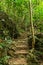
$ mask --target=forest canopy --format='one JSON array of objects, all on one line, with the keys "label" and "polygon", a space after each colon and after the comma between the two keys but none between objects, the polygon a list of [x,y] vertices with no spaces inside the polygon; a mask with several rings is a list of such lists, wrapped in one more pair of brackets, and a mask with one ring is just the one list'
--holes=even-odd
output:
[{"label": "forest canopy", "polygon": [[[13,19],[16,24],[17,24],[18,28],[24,29],[22,28],[26,29],[24,28],[29,28],[30,24],[30,13],[29,0],[0,0],[0,10],[6,12],[9,16],[9,18],[10,16],[12,20]],[[32,0],[32,6],[33,16],[34,26],[36,26],[36,27],[39,31],[43,32],[43,26],[42,28],[43,24],[43,0]]]}]

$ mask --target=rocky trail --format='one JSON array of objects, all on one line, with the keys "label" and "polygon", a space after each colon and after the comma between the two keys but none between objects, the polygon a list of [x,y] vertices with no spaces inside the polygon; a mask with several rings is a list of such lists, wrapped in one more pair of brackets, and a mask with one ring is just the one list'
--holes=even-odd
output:
[{"label": "rocky trail", "polygon": [[26,36],[24,35],[18,39],[14,41],[13,42],[11,46],[9,47],[12,48],[12,52],[10,49],[9,54],[11,54],[12,57],[9,59],[9,65],[27,65],[27,61],[28,49],[28,45],[27,40],[28,40]]}]

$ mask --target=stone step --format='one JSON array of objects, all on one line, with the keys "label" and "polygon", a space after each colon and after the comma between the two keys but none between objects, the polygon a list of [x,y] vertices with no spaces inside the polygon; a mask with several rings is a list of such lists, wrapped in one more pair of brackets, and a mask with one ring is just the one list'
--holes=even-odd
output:
[{"label": "stone step", "polygon": [[22,47],[22,48],[25,47],[27,48],[27,45],[23,44],[25,45],[16,45],[17,48]]},{"label": "stone step", "polygon": [[13,45],[8,48],[15,51],[16,50],[22,50],[20,49],[24,50],[22,49],[28,50],[28,45],[14,45],[16,46]]},{"label": "stone step", "polygon": [[16,45],[16,49],[28,49],[28,46],[26,45]]},{"label": "stone step", "polygon": [[8,51],[8,55],[12,56],[13,57],[17,56],[15,57],[17,57],[21,55],[28,55],[28,50],[24,50],[20,49],[22,50],[14,50],[16,51],[10,50]]},{"label": "stone step", "polygon": [[28,54],[28,51],[26,50],[19,50],[15,51],[15,54]]},{"label": "stone step", "polygon": [[9,65],[27,65],[27,58],[26,60],[28,53],[28,47],[27,40],[26,39],[22,39],[22,40],[13,41],[12,45],[10,47],[12,50],[9,51],[9,54],[14,58],[9,59]]},{"label": "stone step", "polygon": [[8,51],[8,55],[12,56],[10,57],[15,57],[16,55],[14,51],[10,50]]},{"label": "stone step", "polygon": [[27,42],[23,41],[16,41],[18,42],[13,41],[12,45],[14,46],[18,46],[21,45],[19,46],[24,45],[28,45]]},{"label": "stone step", "polygon": [[19,49],[28,49],[28,44],[23,42],[24,43],[13,43],[9,48],[14,50]]},{"label": "stone step", "polygon": [[16,42],[20,43],[24,43],[28,41],[20,40]]},{"label": "stone step", "polygon": [[9,65],[27,65],[27,63],[26,58],[13,58],[9,60]]},{"label": "stone step", "polygon": [[25,41],[25,43],[28,39],[29,38],[24,38],[23,40],[23,38],[17,41]]},{"label": "stone step", "polygon": [[28,46],[28,44],[26,43],[16,43],[15,46]]},{"label": "stone step", "polygon": [[27,48],[25,47],[21,48],[23,47],[18,47],[17,46],[16,51],[18,50],[21,51],[22,50],[26,50],[27,52],[28,48],[27,46]]}]

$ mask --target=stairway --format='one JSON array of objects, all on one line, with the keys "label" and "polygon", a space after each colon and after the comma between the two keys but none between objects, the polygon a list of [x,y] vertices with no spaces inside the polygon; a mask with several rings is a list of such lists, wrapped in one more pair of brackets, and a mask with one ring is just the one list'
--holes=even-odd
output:
[{"label": "stairway", "polygon": [[[11,53],[13,54],[13,56],[10,60],[9,58],[9,65],[27,65],[27,61],[28,49],[27,39],[23,39],[21,40],[15,41],[14,40],[12,49],[16,51],[12,52],[8,52]],[[14,49],[14,45],[15,43],[15,47]]]}]

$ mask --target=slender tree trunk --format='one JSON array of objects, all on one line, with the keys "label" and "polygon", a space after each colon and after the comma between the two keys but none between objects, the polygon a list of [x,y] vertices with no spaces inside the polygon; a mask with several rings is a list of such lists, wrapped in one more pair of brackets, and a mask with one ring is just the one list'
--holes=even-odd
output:
[{"label": "slender tree trunk", "polygon": [[32,4],[31,0],[30,1],[30,20],[31,26],[32,38],[32,48],[34,48],[35,42],[34,30],[33,22],[32,17]]}]

